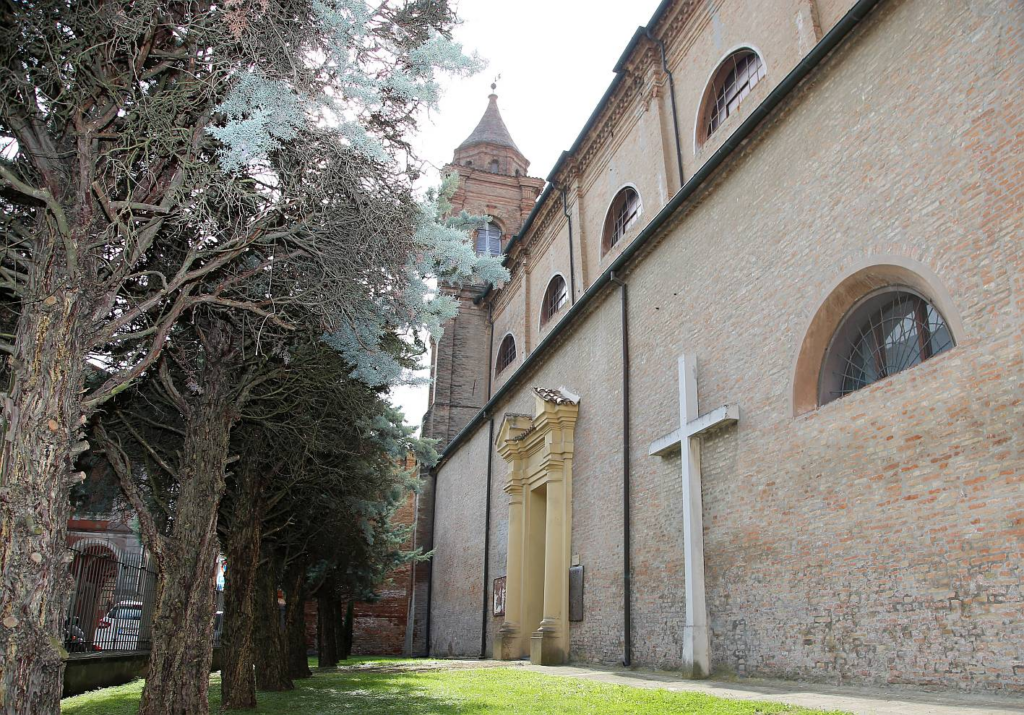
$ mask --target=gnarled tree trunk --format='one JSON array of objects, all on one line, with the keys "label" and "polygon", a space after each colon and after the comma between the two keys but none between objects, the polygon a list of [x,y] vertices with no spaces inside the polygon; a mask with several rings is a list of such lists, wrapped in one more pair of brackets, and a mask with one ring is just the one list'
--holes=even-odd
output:
[{"label": "gnarled tree trunk", "polygon": [[82,306],[71,291],[56,290],[52,295],[41,294],[36,305],[27,306],[19,321],[11,363],[12,383],[3,403],[2,466],[0,470],[0,713],[50,715],[58,710],[63,678],[63,621],[71,582],[65,545],[75,455],[82,447],[73,447],[81,426],[85,360],[79,323]]},{"label": "gnarled tree trunk", "polygon": [[221,644],[222,710],[255,709],[256,695],[254,637],[256,581],[259,564],[263,512],[259,478],[255,468],[243,459],[236,476],[236,494],[226,546],[226,558],[229,565],[225,590],[224,623]]},{"label": "gnarled tree trunk", "polygon": [[318,668],[333,668],[337,666],[338,658],[337,648],[338,644],[338,601],[327,589],[326,585],[321,588],[321,594],[318,598]]},{"label": "gnarled tree trunk", "polygon": [[309,678],[312,674],[308,665],[306,641],[305,616],[306,566],[303,561],[289,569],[286,580],[287,585],[285,626],[289,671],[289,676],[293,679]]},{"label": "gnarled tree trunk", "polygon": [[289,676],[289,669],[282,626],[280,609],[278,604],[276,570],[271,562],[262,566],[259,570],[258,577],[255,630],[255,667],[257,688],[261,690],[276,691],[290,690],[295,687]]},{"label": "gnarled tree trunk", "polygon": [[353,638],[354,620],[354,600],[349,598],[346,604],[342,627],[339,638],[339,660],[346,660],[351,654]]},{"label": "gnarled tree trunk", "polygon": [[235,418],[226,366],[220,358],[226,351],[226,333],[213,329],[207,339],[209,355],[203,371],[201,396],[188,409],[183,450],[178,476],[179,492],[177,496],[172,535],[161,545],[158,560],[161,578],[153,629],[153,643],[148,674],[139,711],[140,715],[204,715],[209,712],[208,687],[213,651],[213,632],[215,609],[215,565],[219,546],[216,527],[219,502],[224,494],[230,430]]}]

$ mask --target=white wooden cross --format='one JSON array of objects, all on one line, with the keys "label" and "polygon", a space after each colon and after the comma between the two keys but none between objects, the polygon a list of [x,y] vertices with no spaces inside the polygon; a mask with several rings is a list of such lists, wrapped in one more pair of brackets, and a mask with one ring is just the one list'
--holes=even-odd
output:
[{"label": "white wooden cross", "polygon": [[727,404],[707,414],[699,415],[695,356],[683,354],[678,360],[679,384],[680,428],[650,444],[649,455],[662,456],[681,449],[685,565],[684,569],[686,621],[683,636],[683,672],[686,677],[703,678],[710,674],[709,642],[706,605],[703,545],[700,446],[700,436],[717,429],[734,424],[739,420],[739,406]]}]

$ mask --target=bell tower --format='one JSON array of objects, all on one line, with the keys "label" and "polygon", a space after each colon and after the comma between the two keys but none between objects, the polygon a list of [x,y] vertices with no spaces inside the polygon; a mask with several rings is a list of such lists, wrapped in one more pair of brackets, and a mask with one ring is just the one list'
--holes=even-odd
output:
[{"label": "bell tower", "polygon": [[[497,104],[496,85],[492,84],[487,106],[475,129],[455,150],[452,161],[441,170],[447,175],[458,173],[460,183],[451,201],[455,214],[464,210],[473,215],[490,217],[491,221],[476,230],[472,239],[478,255],[500,256],[509,241],[519,231],[545,184],[544,179],[527,176],[529,162],[515,144],[502,118]],[[455,297],[459,306],[458,316],[445,324],[442,337],[431,344],[429,408],[423,419],[421,436],[438,440],[437,451],[442,451],[487,402],[491,395],[494,346],[489,304],[481,299],[488,287],[477,284],[458,287],[442,285],[438,288]],[[430,651],[427,641],[428,597],[431,563],[414,564],[414,585],[407,625],[406,654],[425,655]],[[426,551],[433,549],[433,475],[422,469],[416,508],[415,545]]]},{"label": "bell tower", "polygon": [[[473,133],[455,149],[452,161],[443,168],[445,174],[458,173],[460,185],[452,198],[453,211],[491,217],[491,222],[475,230],[474,243],[478,255],[500,255],[513,235],[519,231],[544,185],[544,180],[527,176],[529,162],[515,144],[501,116],[493,83],[487,106]],[[491,328],[487,305],[478,300],[486,288],[482,285],[441,288],[459,301],[459,315],[445,325],[443,337],[432,345],[429,408],[424,418],[423,436],[440,440],[439,448],[443,449],[469,422],[490,397],[495,346],[491,345]]]}]

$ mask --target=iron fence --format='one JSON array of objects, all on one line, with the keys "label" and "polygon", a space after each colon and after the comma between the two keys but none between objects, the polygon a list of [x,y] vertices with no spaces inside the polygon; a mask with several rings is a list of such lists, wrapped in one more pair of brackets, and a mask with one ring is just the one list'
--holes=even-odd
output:
[{"label": "iron fence", "polygon": [[[146,552],[114,556],[109,549],[90,546],[82,548],[72,546],[70,550],[73,556],[71,569],[74,585],[64,625],[64,646],[71,657],[98,652],[149,651],[152,645],[152,623],[157,591],[157,573],[150,565]],[[218,590],[215,594],[214,646],[219,645],[222,624],[223,592]]]},{"label": "iron fence", "polygon": [[83,548],[71,547],[73,557],[71,568],[74,585],[64,627],[65,649],[72,655],[102,651],[120,651],[149,650],[152,643],[151,630],[157,583],[157,573],[149,566],[147,555],[142,552],[115,557],[109,549],[90,545]]}]

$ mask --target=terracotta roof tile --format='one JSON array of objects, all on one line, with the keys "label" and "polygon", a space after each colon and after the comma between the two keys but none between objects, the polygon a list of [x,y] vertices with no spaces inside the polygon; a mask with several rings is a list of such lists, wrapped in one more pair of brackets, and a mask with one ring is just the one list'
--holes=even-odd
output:
[{"label": "terracotta roof tile", "polygon": [[564,386],[557,389],[534,388],[534,393],[543,400],[552,403],[559,405],[574,405],[578,404],[580,397],[570,392]]}]

